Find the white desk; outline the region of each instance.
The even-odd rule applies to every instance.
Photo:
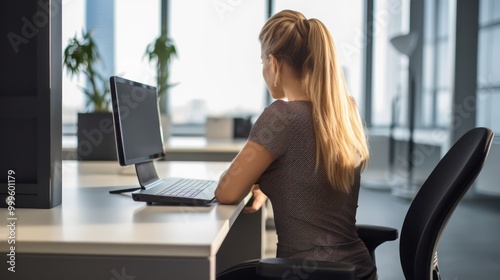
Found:
[[[113,162],[89,162],[63,161],[63,205],[50,209],[16,209],[17,224],[16,233],[16,273],[8,272],[5,260],[7,248],[7,209],[1,209],[1,218],[4,224],[0,227],[1,279],[117,279],[131,279],[124,276],[136,276],[137,280],[146,279],[215,279],[216,272],[243,260],[262,257],[263,213],[253,214],[239,214],[244,205],[218,205],[206,207],[147,206],[143,203],[134,202],[129,195],[115,195],[107,193],[110,189],[137,184],[137,179],[129,169],[124,169]],[[183,162],[156,162],[157,170],[161,177],[176,176],[217,179],[229,163]]]

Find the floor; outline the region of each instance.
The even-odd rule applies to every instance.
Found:
[[[480,279],[484,280],[493,279],[499,279],[500,267],[500,197],[489,197],[467,194],[465,198],[460,202],[441,237],[438,247],[439,266],[442,280]],[[400,198],[392,195],[390,190],[382,190],[363,188],[360,193],[358,214],[357,219],[359,224],[368,224],[388,226],[400,229],[410,203],[409,199]],[[399,280],[404,279],[399,260],[399,241],[393,241],[382,244],[376,251],[379,280]],[[267,230],[266,257],[275,257],[276,233],[270,225]]]

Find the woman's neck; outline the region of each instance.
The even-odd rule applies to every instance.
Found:
[[[288,101],[310,100],[307,96],[304,85],[303,80],[296,75],[290,68],[287,64],[283,64],[282,69],[280,76],[281,83],[283,87],[283,92]]]
[[[294,101],[305,100],[309,100],[309,99],[303,88],[301,83],[298,83],[293,86],[285,87],[284,90],[285,95],[288,101]]]
[[[291,98],[288,98],[288,101],[306,101],[310,100],[308,99],[306,94],[304,93],[297,95]]]

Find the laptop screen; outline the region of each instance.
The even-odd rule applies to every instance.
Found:
[[[119,161],[122,166],[144,162],[163,157],[164,153],[156,88],[152,86],[129,80],[120,77],[112,76],[110,80],[114,124],[118,155]]]

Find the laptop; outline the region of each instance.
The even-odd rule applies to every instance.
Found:
[[[157,92],[155,87],[120,77],[111,76],[110,83],[114,127],[118,158],[121,166],[135,165],[136,173],[140,186],[132,188],[113,190],[109,192],[115,194],[127,192],[131,192],[133,200],[153,204],[153,203],[191,205],[208,205],[214,202],[214,192],[218,181],[186,178],[159,178],[154,165],[154,161],[163,158],[165,155],[162,136]]]

